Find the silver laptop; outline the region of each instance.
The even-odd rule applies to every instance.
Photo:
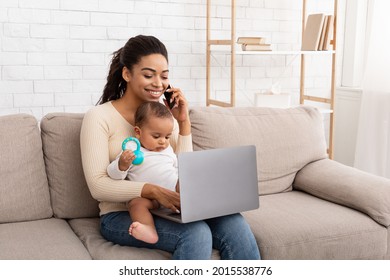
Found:
[[[181,223],[186,223],[255,209],[259,208],[258,184],[256,154],[256,150],[255,146],[240,146],[235,147],[189,152],[178,154],[178,167],[180,188],[181,214],[174,213],[169,209],[163,208],[152,210],[152,213],[170,220]]]

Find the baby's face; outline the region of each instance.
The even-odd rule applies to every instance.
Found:
[[[150,117],[148,121],[141,127],[137,136],[140,141],[142,146],[148,150],[157,152],[161,151],[165,149],[169,146],[169,140],[173,130],[173,119],[169,118],[164,118]]]

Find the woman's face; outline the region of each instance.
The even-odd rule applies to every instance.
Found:
[[[125,66],[122,73],[124,78],[127,82],[126,95],[128,94],[142,102],[149,101],[158,101],[169,84],[169,79],[168,75],[169,73],[167,61],[163,55],[159,54],[153,54],[142,57],[138,64],[135,64],[130,71]]]

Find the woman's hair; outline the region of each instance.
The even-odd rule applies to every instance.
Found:
[[[132,67],[140,61],[142,57],[153,54],[162,54],[168,62],[168,55],[166,47],[160,40],[153,36],[138,35],[129,39],[123,47],[113,53],[113,54],[106,84],[103,91],[103,95],[99,98],[98,104],[102,104],[114,100],[119,99],[124,93],[126,89],[126,82],[122,76],[122,70],[125,65],[132,72]]]
[[[141,127],[148,121],[150,117],[164,118],[168,118],[173,119],[173,117],[171,113],[167,107],[161,103],[153,101],[148,101],[150,102],[145,102],[140,105],[137,109],[135,115],[135,126]]]

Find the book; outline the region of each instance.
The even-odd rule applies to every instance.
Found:
[[[271,45],[269,44],[242,44],[242,50],[245,51],[271,51]]]
[[[327,26],[325,34],[325,36],[323,44],[322,50],[328,50],[330,49],[330,45],[332,37],[333,37],[334,19],[334,15],[328,15],[327,18]]]
[[[317,49],[318,51],[323,50],[324,41],[327,28],[327,16],[325,15],[324,21],[322,27],[320,39]]]
[[[304,51],[317,51],[318,49],[320,39],[322,31],[325,15],[325,14],[320,13],[322,14],[312,14],[308,15],[308,16],[302,39],[302,48],[300,48]]]
[[[238,37],[237,42],[239,44],[264,44],[265,42],[265,38],[263,37]]]

